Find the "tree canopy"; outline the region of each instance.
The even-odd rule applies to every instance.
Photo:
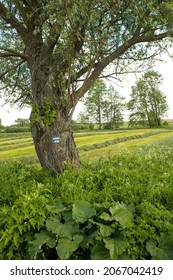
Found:
[[[33,48],[39,49],[41,53],[41,57],[42,67],[46,67],[45,62],[49,59],[48,68],[49,74],[45,81],[48,87],[56,88],[57,94],[61,100],[63,97],[68,103],[68,111],[74,107],[79,99],[90,87],[93,81],[100,76],[102,72],[111,62],[116,61],[117,73],[122,71],[123,65],[123,59],[133,60],[142,59],[147,56],[148,48],[154,42],[167,37],[172,37],[173,31],[173,6],[172,1],[141,1],[137,0],[129,1],[120,1],[66,0],[37,1],[27,0],[23,1],[17,0],[4,0],[0,2],[0,31],[1,42],[0,45],[1,69],[1,85],[14,95],[9,96],[17,100],[21,99],[25,102],[35,99],[31,85],[31,81],[33,76],[33,71],[38,72],[35,68],[37,64],[37,57],[32,57],[31,53]],[[49,93],[44,92],[44,96],[50,97]],[[34,59],[35,61],[34,66],[30,62]],[[64,97],[64,91],[66,91],[66,96]],[[155,48],[159,45],[155,44]]]
[[[33,0],[0,0],[0,68],[1,88],[6,94],[8,100],[32,105],[32,133],[37,153],[42,165],[56,173],[62,170],[61,166],[63,161],[79,161],[72,139],[67,133],[70,129],[70,123],[73,113],[78,101],[90,88],[96,79],[108,75],[105,71],[110,64],[114,66],[109,68],[109,75],[113,73],[116,75],[131,70],[131,62],[135,62],[149,58],[163,47],[167,47],[170,41],[165,38],[172,38],[173,32],[173,1],[149,0]],[[51,144],[52,137],[58,132],[61,142],[60,146]]]
[[[29,126],[29,120],[24,118],[18,118],[15,120],[15,124],[21,127]]]
[[[108,88],[107,85],[101,80],[97,80],[92,86],[89,91],[84,103],[85,106],[84,113],[79,116],[83,118],[84,122],[87,121],[92,123],[92,122],[96,124],[97,123],[100,129],[104,127],[108,129],[114,129],[115,127],[119,127],[120,123],[121,125],[123,121],[123,109],[125,109],[125,98],[120,96],[120,95],[111,84]]]
[[[90,121],[91,122],[96,123],[99,125],[99,129],[103,128],[102,127],[102,115],[103,103],[106,92],[106,87],[105,83],[101,80],[97,80],[92,86],[89,91],[84,103],[85,107],[85,113],[88,118]]]
[[[145,125],[152,127],[161,125],[161,117],[163,117],[167,111],[168,107],[165,94],[159,89],[159,84],[160,86],[163,80],[161,74],[158,72],[152,71],[148,71],[137,81],[135,86],[132,87],[131,98],[128,104],[128,107],[131,112],[130,116],[130,120],[129,124],[132,126],[138,125],[147,126]]]

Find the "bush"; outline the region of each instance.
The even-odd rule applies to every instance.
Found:
[[[4,127],[4,128],[3,132],[6,133],[15,133],[26,132],[30,132],[31,130],[30,126],[23,127],[14,125],[10,126],[8,126]]]
[[[163,121],[162,125],[164,126],[168,126],[170,124],[166,121]]]
[[[71,127],[72,125],[72,130],[76,132],[76,131],[80,131],[89,130],[90,128],[89,124],[86,124],[78,123],[74,121],[72,121]]]

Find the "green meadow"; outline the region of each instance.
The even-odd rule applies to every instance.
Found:
[[[115,155],[124,151],[134,149],[159,140],[170,138],[173,134],[173,130],[145,129],[139,129],[135,130],[118,130],[113,132],[108,131],[104,131],[80,133],[74,133],[75,140],[81,159],[90,160],[98,160],[99,158],[106,157],[110,155]],[[1,133],[0,136],[0,162],[13,159],[22,159],[27,162],[30,161],[36,161],[36,155],[32,139],[30,133],[10,133],[5,134]]]

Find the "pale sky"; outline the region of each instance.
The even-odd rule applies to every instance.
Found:
[[[168,55],[164,55],[164,60],[166,61],[161,63],[159,62],[157,63],[155,68],[154,69],[162,74],[164,81],[160,88],[165,95],[167,96],[167,100],[169,108],[169,110],[166,117],[165,118],[173,119],[173,61]],[[12,108],[11,109],[9,105],[4,105],[6,106],[0,107],[0,118],[2,121],[2,125],[6,126],[9,125],[14,124],[15,119],[20,118],[24,118],[29,119],[31,109],[27,108],[21,110]],[[113,85],[118,92],[128,100],[130,95],[131,90],[131,86],[134,85],[136,80],[134,75],[130,74],[132,75],[127,76],[121,87],[117,86],[113,84]],[[83,105],[80,101],[77,106],[76,110],[74,114],[74,119],[75,119],[79,112],[83,110]]]

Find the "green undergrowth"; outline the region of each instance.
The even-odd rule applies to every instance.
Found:
[[[171,139],[166,142],[146,146],[135,152],[129,152],[106,160],[93,163],[83,163],[80,169],[74,172],[69,164],[64,173],[57,177],[53,177],[47,172],[35,166],[29,165],[19,161],[8,162],[1,164],[0,173],[0,259],[61,259],[103,259],[130,259],[134,260],[167,259],[173,260],[173,149],[170,145]]]

